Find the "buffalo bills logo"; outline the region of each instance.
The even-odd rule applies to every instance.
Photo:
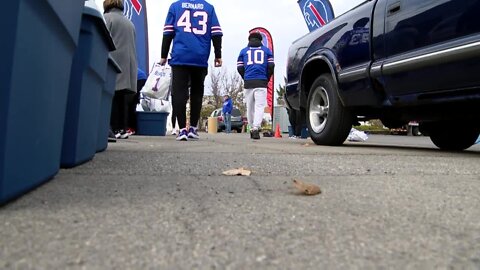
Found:
[[[143,7],[142,6],[142,2],[141,4],[140,0],[124,0],[124,14],[127,18],[131,20],[132,16],[134,13],[134,12],[138,15],[140,15]]]
[[[267,33],[261,32],[259,30],[259,32],[262,36],[262,44],[266,47],[271,48],[268,46],[270,46],[268,38],[266,34]]]
[[[330,3],[326,0],[308,0],[303,3],[302,11],[306,22],[310,30],[316,29],[321,27],[333,19],[333,12]]]

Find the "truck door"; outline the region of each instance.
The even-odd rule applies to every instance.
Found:
[[[480,78],[476,73],[479,69],[479,59],[472,57],[476,54],[471,47],[479,39],[474,36],[480,32],[480,24],[475,17],[480,16],[480,0],[387,0],[385,15],[385,32],[384,36],[385,46],[385,60],[383,64],[382,71],[387,94],[393,103],[416,102],[419,97],[419,93],[425,94],[444,90],[463,89],[479,84]]]

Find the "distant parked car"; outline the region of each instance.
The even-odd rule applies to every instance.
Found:
[[[237,133],[241,133],[244,123],[246,123],[246,118],[242,116],[241,111],[237,108],[233,108],[232,112],[231,121],[231,127],[232,131],[236,129]],[[210,117],[217,117],[218,129],[219,132],[225,130],[225,126],[223,113],[222,112],[222,108],[218,108],[211,113]],[[205,126],[205,130],[208,131],[208,120]]]

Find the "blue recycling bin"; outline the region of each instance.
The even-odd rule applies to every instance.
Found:
[[[0,87],[2,95],[0,99],[0,205],[15,198],[51,179],[59,171],[64,122],[70,72],[73,57],[77,46],[84,2],[76,0],[17,0],[13,1],[2,1],[2,9],[6,11],[0,18],[0,25],[2,25],[2,40],[0,44]]]
[[[165,136],[166,134],[167,119],[170,113],[166,112],[149,112],[137,111],[137,129],[136,134],[140,135],[153,136]]]
[[[107,68],[106,79],[102,93],[101,100],[100,110],[100,114],[98,119],[98,123],[97,152],[104,151],[108,146],[108,135],[110,127],[110,121],[112,102],[115,91],[116,82],[117,74],[121,73],[121,69],[111,56],[109,56]]]
[[[83,10],[81,28],[78,47],[72,63],[63,139],[61,162],[61,167],[68,168],[76,166],[92,159],[97,151],[98,124],[102,95],[106,79],[107,67],[109,52],[115,49],[114,44],[105,23],[102,15],[97,9],[85,6]]]

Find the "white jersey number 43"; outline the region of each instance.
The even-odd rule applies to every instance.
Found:
[[[177,22],[177,26],[179,27],[183,27],[184,32],[193,32],[194,34],[203,35],[207,33],[207,25],[208,13],[205,11],[194,11],[192,15],[190,11],[191,10],[185,10],[183,14],[182,14]],[[198,27],[192,27],[191,19],[191,15],[195,18],[200,18]]]

